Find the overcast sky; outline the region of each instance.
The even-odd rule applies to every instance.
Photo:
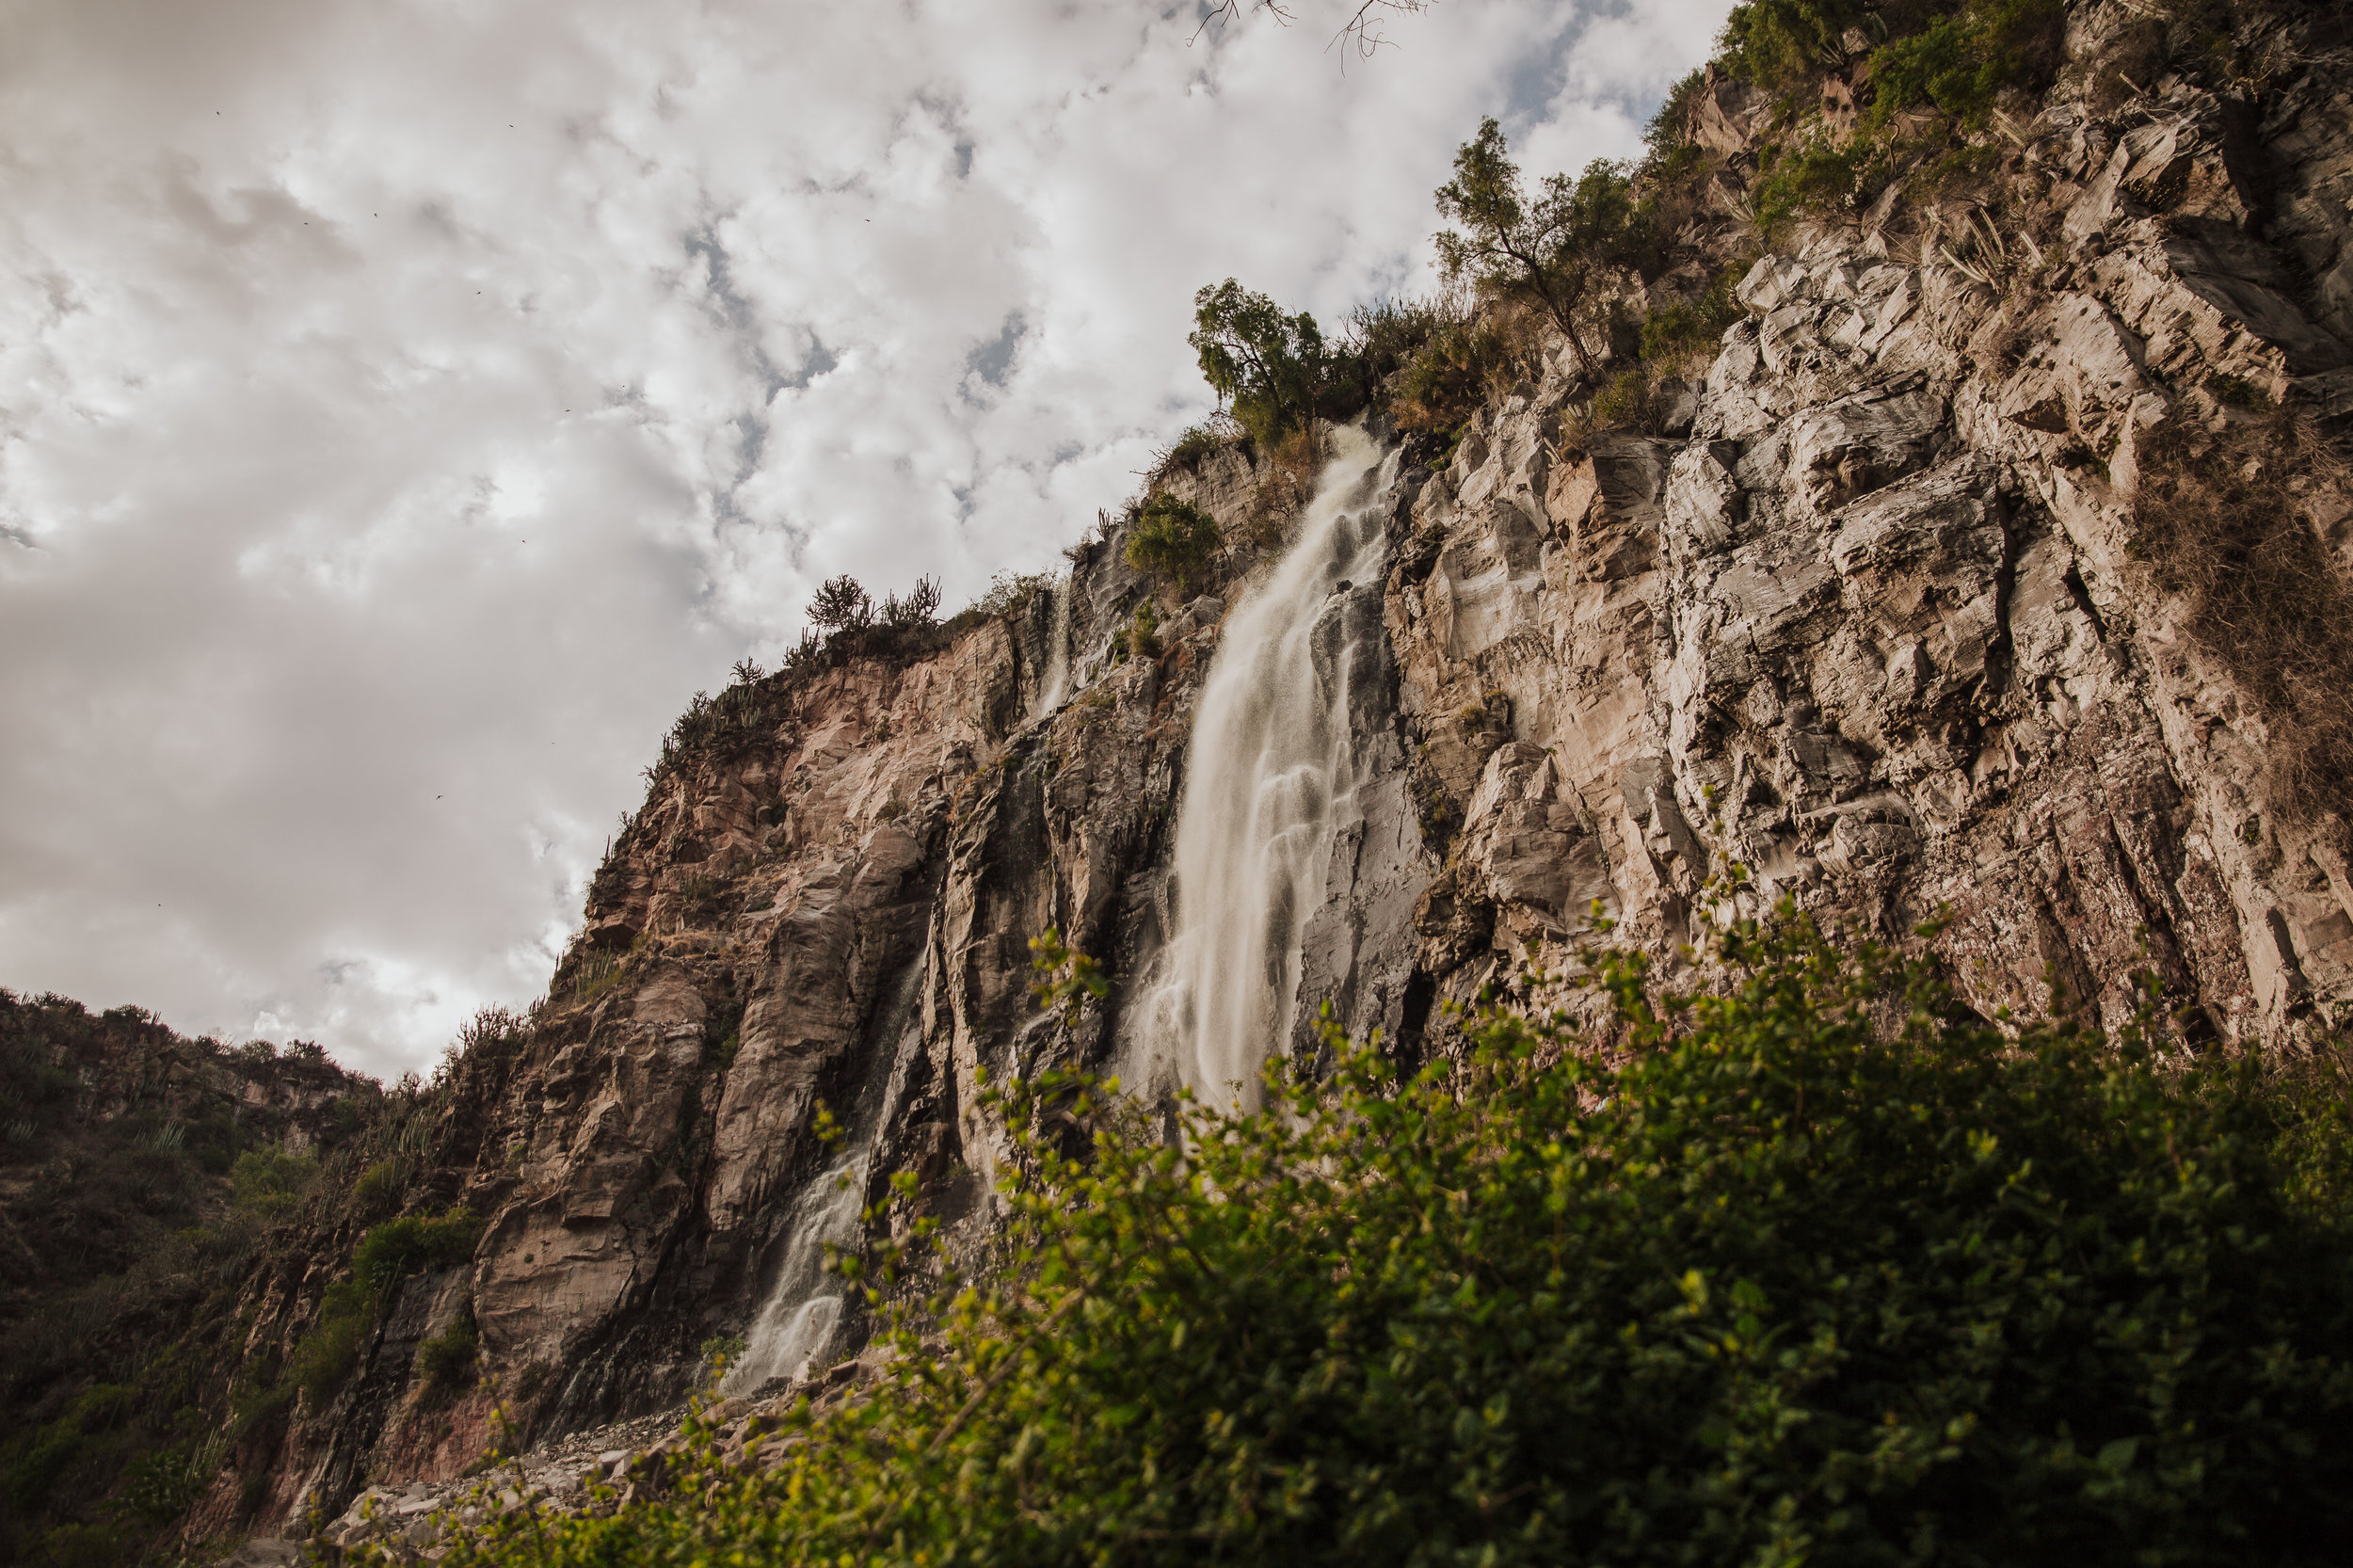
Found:
[[[381,1075],[426,1064],[478,1006],[536,996],[578,917],[585,880],[674,713],[746,653],[774,660],[822,577],[848,569],[880,594],[936,573],[952,608],[1002,569],[1040,570],[1209,401],[1184,344],[1193,290],[1231,274],[1332,325],[1356,300],[1426,286],[1433,189],[1482,113],[1498,113],[1530,174],[1630,152],[1657,96],[1707,53],[1726,0],[1457,0],[1388,24],[1395,46],[1359,62],[1328,49],[1341,0],[1295,0],[1291,27],[1258,15],[1196,39],[1197,4],[951,0],[683,4],[595,0],[0,0],[0,986],[151,1007],[184,1032],[314,1040]]]

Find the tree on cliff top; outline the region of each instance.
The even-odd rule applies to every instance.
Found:
[[[853,576],[844,574],[822,583],[806,616],[811,625],[828,633],[838,632],[861,632],[872,624],[874,611],[871,597]]]
[[[1498,121],[1488,116],[1475,137],[1457,150],[1453,178],[1434,193],[1439,214],[1461,227],[1433,236],[1442,271],[1449,281],[1467,279],[1484,291],[1539,303],[1566,336],[1580,371],[1592,366],[1577,326],[1600,286],[1618,271],[1638,269],[1654,250],[1647,216],[1634,200],[1631,173],[1609,160],[1595,160],[1575,180],[1561,172],[1548,176],[1532,203],[1524,196],[1520,170],[1511,160]]]
[[[1189,337],[1206,380],[1261,448],[1269,448],[1313,415],[1326,369],[1327,352],[1320,328],[1311,313],[1286,314],[1269,296],[1247,291],[1232,279],[1202,288],[1195,296],[1195,329]]]

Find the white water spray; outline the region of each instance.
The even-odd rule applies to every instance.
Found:
[[[824,1365],[821,1359],[831,1348],[843,1314],[845,1282],[825,1272],[827,1244],[850,1251],[858,1243],[869,1148],[836,1161],[803,1191],[788,1218],[786,1250],[767,1304],[745,1336],[745,1349],[725,1375],[721,1389],[728,1395],[750,1393],[774,1377],[798,1382]]]
[[[1350,818],[1359,779],[1348,696],[1376,651],[1350,635],[1337,589],[1379,578],[1386,551],[1385,529],[1373,503],[1388,476],[1377,443],[1353,426],[1333,429],[1334,455],[1321,475],[1296,540],[1267,582],[1230,613],[1199,697],[1175,842],[1176,918],[1174,933],[1144,1010],[1129,1080],[1151,1094],[1173,1078],[1209,1100],[1257,1103],[1258,1071],[1289,1030],[1299,982],[1303,926],[1321,900],[1336,829]]]
[[[1052,580],[1046,588],[1051,602],[1050,646],[1031,714],[1033,719],[1050,712],[1061,704],[1067,693],[1070,680],[1069,625],[1072,583],[1067,574]]]

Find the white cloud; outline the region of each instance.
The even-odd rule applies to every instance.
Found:
[[[604,839],[672,714],[739,656],[792,641],[810,585],[844,569],[885,590],[935,571],[956,603],[1002,568],[1041,568],[1207,400],[1183,343],[1193,288],[1229,274],[1332,319],[1357,298],[1420,280],[1433,187],[1482,112],[1502,112],[1532,171],[1631,152],[1645,106],[1706,51],[1721,0],[1611,8],[1468,0],[1392,25],[1399,47],[1343,71],[1315,8],[1196,39],[1194,6],[911,3],[897,6],[288,0],[207,5],[16,0],[0,80],[11,143],[0,159],[0,984],[154,1006],[183,1029],[312,1036],[377,1072],[424,1062],[476,1005],[538,990]]]

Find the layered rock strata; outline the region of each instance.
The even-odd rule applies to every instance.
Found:
[[[1383,627],[1381,669],[1353,688],[1361,778],[1320,906],[1302,913],[1299,1044],[1320,1002],[1408,1053],[1443,1048],[1443,1008],[1537,962],[1572,965],[1595,905],[1675,984],[1721,899],[1751,909],[1785,895],[1855,934],[1929,942],[1977,1010],[2124,1020],[2148,969],[2190,1039],[2287,1051],[2339,1025],[2353,998],[2353,894],[2344,826],[2271,767],[2278,718],[2147,555],[2135,498],[2163,432],[2259,436],[2280,398],[2325,421],[2353,408],[2353,131],[2346,59],[2284,22],[2248,46],[2278,69],[2229,99],[2173,75],[2105,112],[2070,88],[1987,134],[2005,166],[1989,195],[1883,198],[1756,261],[1738,286],[1743,318],[1647,434],[1589,429],[1566,353],[1480,415],[1449,450],[1417,438],[1385,504],[1386,579],[1343,584],[1334,612]],[[984,1111],[979,1078],[1114,1061],[1170,928],[1169,850],[1194,703],[1226,615],[1282,547],[1268,472],[1231,449],[1166,477],[1239,541],[1183,600],[1127,566],[1117,526],[1075,550],[1068,583],[932,650],[864,655],[768,680],[741,700],[753,721],[667,765],[594,887],[584,934],[519,1056],[448,1144],[444,1187],[490,1221],[472,1268],[411,1282],[355,1390],[288,1437],[280,1505],[343,1507],[367,1471],[388,1483],[456,1475],[488,1442],[488,1394],[437,1406],[415,1391],[407,1346],[470,1309],[511,1414],[542,1435],[661,1407],[690,1384],[705,1337],[739,1330],[760,1306],[794,1201],[825,1164],[821,1106],[861,1145],[869,1197],[911,1173],[917,1208],[984,1231],[1003,1136]],[[1050,925],[1108,966],[1113,989],[1070,1026],[1032,1010],[1029,937]],[[2310,530],[2341,582],[2353,498],[2326,466],[2278,475],[2281,526]],[[1759,115],[1721,82],[1692,105],[1692,135],[1724,158],[1711,187],[1735,206]],[[2136,23],[2120,6],[2078,8],[2070,49],[2092,58]],[[1729,213],[1697,219],[1689,240],[1711,265],[1746,232]],[[1157,648],[1135,626],[1147,599],[1158,603]],[[298,1290],[274,1332],[300,1327]]]

